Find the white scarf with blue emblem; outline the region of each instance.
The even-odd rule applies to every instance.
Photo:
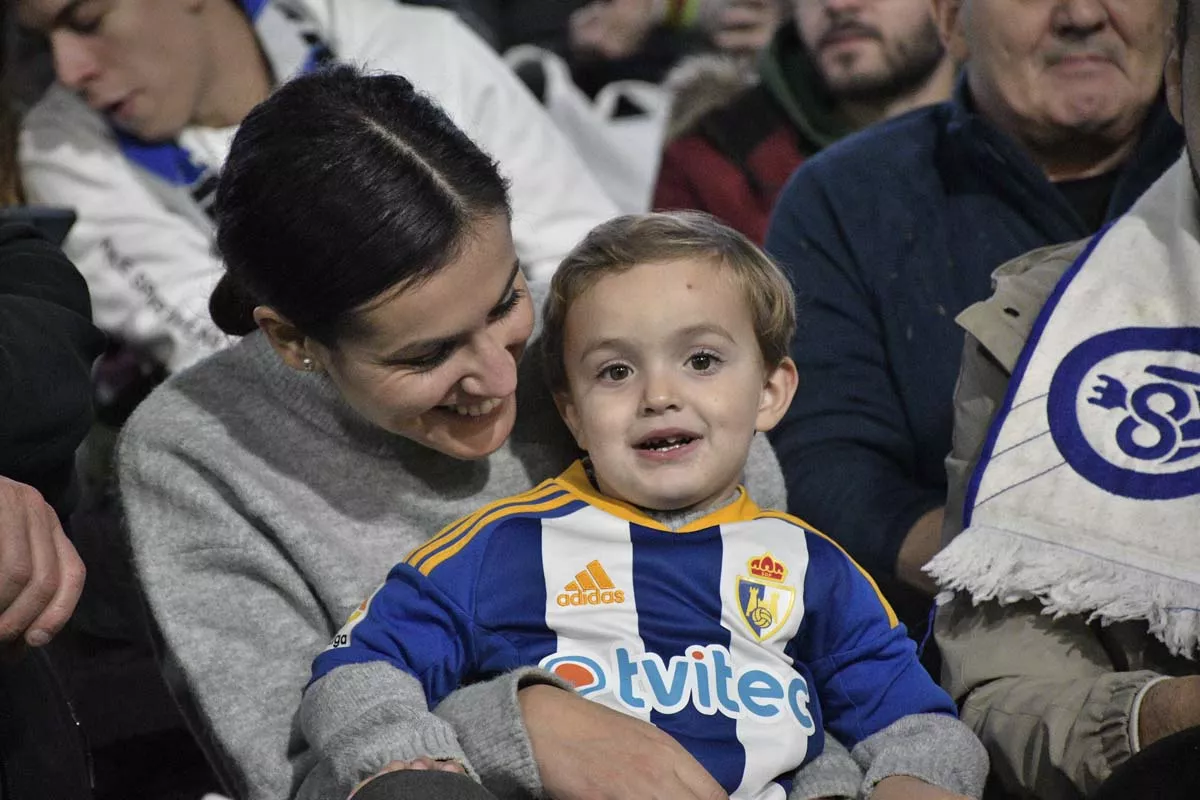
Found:
[[[1105,623],[1140,619],[1175,654],[1194,657],[1200,640],[1200,202],[1186,155],[1123,216],[1097,237],[1059,283],[1043,309],[1013,375],[1005,401],[993,424],[966,496],[965,530],[925,568],[945,590],[968,592],[975,602],[1038,599],[1048,615],[1081,614]]]

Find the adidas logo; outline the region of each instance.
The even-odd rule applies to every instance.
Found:
[[[560,607],[570,607],[619,604],[626,602],[624,590],[616,589],[614,584],[597,559],[587,564],[585,570],[578,572],[573,580],[564,587],[564,591],[557,596],[556,601]]]

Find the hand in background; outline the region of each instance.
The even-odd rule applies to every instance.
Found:
[[[1163,738],[1200,725],[1200,675],[1193,675],[1160,681],[1151,686],[1143,697],[1138,717],[1139,744],[1143,749]]]
[[[924,572],[923,567],[941,550],[941,538],[945,510],[943,506],[926,513],[915,522],[908,532],[897,556],[896,569],[896,576],[905,583],[931,597],[937,593],[937,586],[930,576]]]
[[[10,647],[22,639],[31,646],[43,646],[64,626],[75,608],[83,588],[85,569],[81,559],[63,531],[56,514],[36,489],[0,476],[0,647]]]
[[[569,26],[571,48],[582,55],[590,55],[608,60],[626,58],[639,51],[648,35],[658,22],[654,0],[595,0],[571,14]]]
[[[535,685],[522,689],[519,694],[522,712],[546,794],[558,800],[624,800],[635,797],[658,798],[662,800],[728,800],[725,791],[700,764],[670,736],[650,724],[553,686]]]

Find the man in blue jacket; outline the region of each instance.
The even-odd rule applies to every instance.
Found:
[[[991,270],[1031,249],[1086,237],[1126,209],[1178,156],[1184,140],[1161,98],[1162,67],[1169,38],[1169,0],[934,0],[938,23],[951,54],[966,65],[954,98],[862,132],[823,152],[796,172],[775,208],[766,246],[790,274],[800,299],[800,326],[791,348],[802,382],[790,411],[771,436],[786,474],[792,512],[839,540],[870,572],[929,592],[931,586],[919,570],[938,549],[947,490],[943,459],[951,447],[952,397],[964,336],[953,320],[965,307],[990,295]]]

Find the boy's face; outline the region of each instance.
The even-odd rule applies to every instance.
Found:
[[[556,402],[580,446],[589,452],[602,493],[642,507],[661,510],[708,506],[730,495],[739,483],[755,431],[771,429],[786,411],[796,387],[796,370],[790,359],[772,370],[764,366],[747,300],[723,267],[704,261],[683,260],[639,265],[625,272],[605,276],[573,302],[564,321],[564,360],[568,389]]]

